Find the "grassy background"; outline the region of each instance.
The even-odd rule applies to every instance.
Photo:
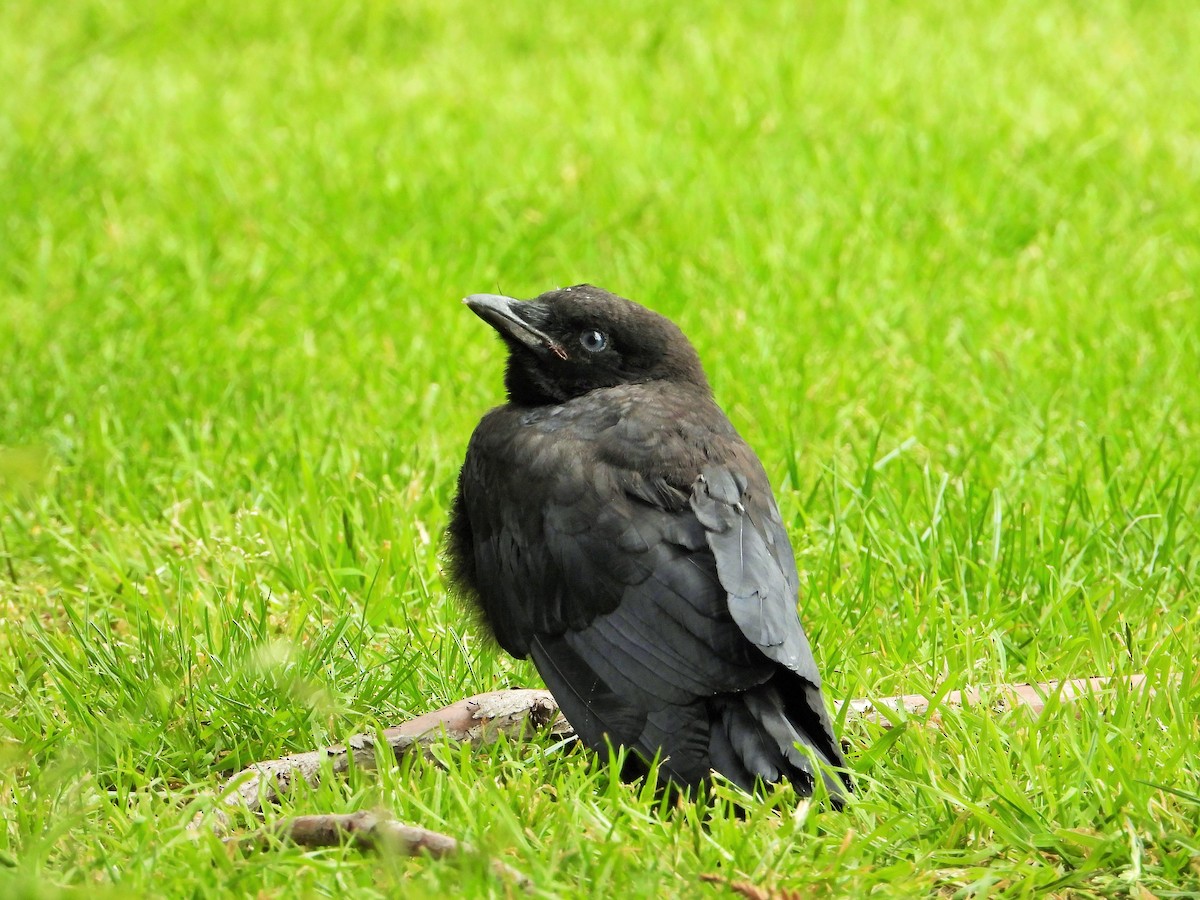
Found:
[[[184,828],[222,776],[253,760],[306,749],[491,687],[538,683],[531,667],[496,656],[447,598],[437,554],[456,468],[475,420],[501,397],[499,345],[456,301],[477,290],[527,295],[586,280],[646,302],[680,322],[700,349],[720,401],[765,461],[798,552],[803,612],[834,699],[998,682],[1146,672],[1157,694],[1108,696],[1030,719],[976,708],[890,730],[846,721],[862,799],[841,815],[806,807],[783,791],[739,818],[687,808],[666,814],[588,755],[505,746],[329,785],[294,798],[281,813],[379,808],[471,840],[529,873],[548,896],[717,895],[703,872],[822,895],[1194,895],[1200,891],[1198,637],[1200,405],[1200,6],[1175,2],[656,3],[258,2],[7,1],[0,10],[0,458],[0,894],[315,896],[504,892],[477,859],[440,863],[285,849],[240,859]]]

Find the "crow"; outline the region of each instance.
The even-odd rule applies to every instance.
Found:
[[[498,332],[508,349],[505,384],[509,402],[485,414],[470,439],[450,517],[446,544],[449,582],[469,601],[498,644],[514,657],[531,659],[571,725],[589,748],[628,747],[645,763],[658,758],[660,779],[689,790],[708,781],[713,770],[749,792],[761,783],[790,781],[801,795],[810,795],[819,776],[836,804],[852,789],[821,693],[821,678],[797,612],[798,575],[791,547],[762,465],[716,403],[695,350],[675,323],[640,305],[593,286],[579,284],[524,301],[487,293],[468,296],[463,302]]]

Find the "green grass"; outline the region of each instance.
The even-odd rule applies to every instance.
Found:
[[[1200,894],[1200,534],[1200,7],[1185,2],[753,3],[165,2],[8,0],[0,11],[0,458],[0,895],[365,896],[504,893],[480,858],[435,862],[283,848],[240,858],[184,827],[224,777],[251,761],[315,747],[485,689],[538,683],[534,671],[485,645],[447,595],[437,558],[455,473],[474,422],[501,397],[499,344],[457,301],[476,290],[524,295],[587,280],[643,301],[678,320],[700,349],[718,397],[771,473],[801,568],[803,613],[833,698],[874,697],[1016,681],[1146,672],[1155,694],[1113,694],[1030,718],[976,707],[890,730],[844,721],[861,799],[839,814],[773,795],[739,818],[727,808],[660,810],[640,786],[619,784],[605,759],[506,745],[333,782],[290,799],[272,815],[374,808],[468,839],[533,876],[545,896],[721,896],[706,872],[816,896],[1192,896]]]

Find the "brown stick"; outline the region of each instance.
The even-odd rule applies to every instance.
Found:
[[[361,849],[404,854],[414,856],[426,854],[437,859],[456,854],[477,852],[473,846],[441,833],[402,823],[387,816],[365,811],[355,813],[300,816],[282,821],[267,832],[259,832],[237,841],[238,846],[245,850],[262,848],[269,845],[268,835],[287,840],[306,847],[325,847],[347,845]],[[491,860],[490,865],[494,873],[525,890],[533,888],[530,879],[514,868],[498,860]]]
[[[510,739],[523,739],[540,732],[559,737],[570,737],[574,732],[558,710],[557,704],[548,690],[514,689],[475,695],[382,731],[385,746],[396,759],[415,751],[426,753],[431,745],[441,740],[484,745],[503,735]],[[223,807],[259,813],[265,803],[273,802],[294,783],[318,784],[325,764],[334,775],[347,771],[352,765],[369,771],[376,767],[376,735],[360,733],[345,744],[253,764],[226,782],[223,792]],[[985,698],[1005,708],[1024,708],[1033,716],[1043,711],[1049,698],[1057,696],[1062,703],[1084,696],[1107,694],[1119,689],[1134,691],[1146,685],[1144,674],[1118,678],[1093,678],[1026,684],[1000,684],[989,688],[950,692],[939,702],[943,709],[977,705]],[[889,728],[897,714],[920,716],[929,713],[931,698],[918,694],[875,699],[847,700],[848,714]]]
[[[565,737],[573,733],[548,691],[515,689],[476,695],[386,729],[381,734],[386,749],[398,759],[412,752],[426,753],[433,744],[444,739],[460,743],[491,743],[501,735],[511,739],[527,738],[536,731]],[[253,764],[227,781],[222,791],[222,806],[228,809],[243,809],[253,813],[260,813],[264,804],[274,802],[294,784],[301,783],[313,786],[319,783],[325,766],[335,775],[354,767],[366,770],[376,769],[376,734],[364,733],[352,737],[344,744]],[[217,810],[217,830],[222,831],[229,825],[223,810]]]
[[[493,743],[500,735],[519,741],[539,732],[562,738],[574,735],[548,690],[516,689],[476,695],[382,731],[381,735],[389,752],[398,759],[411,752],[427,753],[432,744],[444,740],[475,744]],[[336,775],[354,766],[368,770],[376,768],[376,735],[360,734],[341,745],[254,764],[225,783],[221,809],[215,810],[215,831],[225,833],[231,823],[225,810],[241,809],[260,814],[265,803],[273,802],[294,783],[318,784],[325,764]],[[279,823],[271,833],[305,846],[326,846],[348,843],[365,848],[389,848],[409,853],[427,852],[436,858],[472,848],[448,836],[363,812],[347,815],[298,816]],[[1147,684],[1144,674],[1118,678],[1093,678],[1026,684],[1000,684],[988,688],[949,692],[937,705],[941,708],[971,706],[987,701],[1001,708],[1023,708],[1033,715],[1041,713],[1052,696],[1065,703],[1084,696],[1139,690]],[[930,713],[931,699],[920,694],[845,701],[848,715],[890,728],[896,716],[922,716]],[[528,878],[495,860],[492,868],[523,887],[529,887]],[[237,841],[241,846],[261,844],[264,836],[259,834]],[[202,814],[192,824],[198,828],[203,822]]]

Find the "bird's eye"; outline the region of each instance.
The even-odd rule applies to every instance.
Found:
[[[582,347],[588,352],[597,353],[603,351],[607,346],[607,337],[601,331],[594,329],[587,329],[582,332],[579,339]]]

